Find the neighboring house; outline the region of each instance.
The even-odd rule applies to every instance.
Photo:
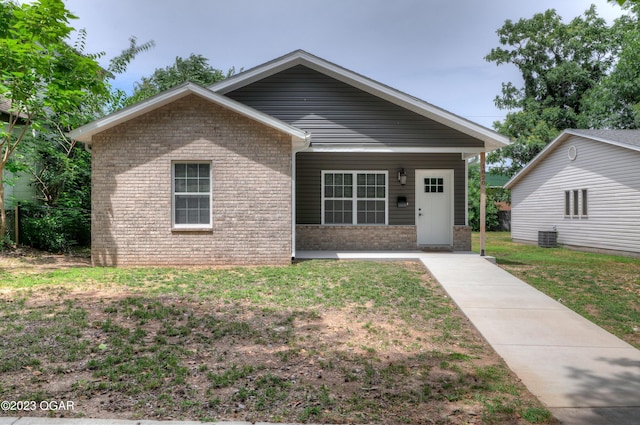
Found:
[[[515,241],[536,242],[540,231],[557,230],[557,243],[564,245],[582,248],[640,254],[640,130],[566,130],[550,144],[505,185],[511,192],[512,213],[511,217],[512,237]]]
[[[10,208],[21,201],[27,201],[31,202],[37,200],[37,194],[35,189],[31,183],[32,179],[30,174],[26,173],[17,173],[15,174],[5,170],[3,178],[5,205],[6,208]],[[10,119],[10,114],[11,102],[0,97],[0,126],[6,126]]]
[[[92,146],[92,254],[94,265],[149,264],[286,264],[301,250],[397,250],[424,247],[469,250],[471,237],[467,221],[467,158],[507,145],[508,140],[491,130],[305,52],[299,50],[220,82],[207,89],[188,83],[72,131],[69,136]]]

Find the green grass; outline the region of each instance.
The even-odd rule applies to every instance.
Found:
[[[541,248],[535,245],[519,244],[512,242],[508,232],[489,232],[486,241],[486,254],[496,257],[498,265],[590,320],[640,349],[640,306],[638,302],[640,295],[640,259],[627,257],[583,252],[562,248]],[[474,248],[479,251],[478,235],[474,234]]]
[[[85,400],[99,399],[105,414],[127,412],[131,418],[168,418],[288,422],[385,423],[412,423],[427,417],[446,424],[450,415],[473,421],[482,416],[484,423],[528,423],[549,422],[548,412],[530,396],[473,331],[451,301],[418,263],[339,261],[303,261],[287,267],[261,267],[218,269],[178,268],[73,268],[37,273],[27,267],[5,269],[0,287],[0,371],[3,375],[0,400],[25,399],[78,400],[79,410]]]

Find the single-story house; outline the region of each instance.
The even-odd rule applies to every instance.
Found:
[[[303,51],[299,50],[238,74],[207,88],[187,83],[72,131],[70,137],[89,144],[92,154],[92,257],[95,265],[170,264],[285,264],[301,250],[401,250],[433,247],[469,251],[471,236],[467,221],[467,158],[507,145],[509,140],[493,131],[416,98]]]
[[[592,250],[640,254],[640,130],[565,130],[504,186],[511,190],[512,207],[511,220],[512,240],[535,243],[538,238],[538,232],[557,231],[557,244]]]

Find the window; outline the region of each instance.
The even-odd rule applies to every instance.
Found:
[[[388,203],[387,188],[387,171],[322,171],[322,224],[376,224],[383,225],[387,224],[387,207]]]
[[[442,178],[425,178],[424,181],[425,189],[425,193],[444,193],[444,179]]]
[[[210,163],[181,163],[173,163],[173,225],[177,228],[207,228],[211,227],[211,167]]]
[[[323,191],[325,200],[324,201],[324,222],[327,224],[353,224],[353,175],[344,173],[326,173],[324,176],[324,187]]]
[[[566,218],[587,218],[588,214],[588,189],[582,189],[580,190],[573,190],[565,191],[565,204],[564,213]]]

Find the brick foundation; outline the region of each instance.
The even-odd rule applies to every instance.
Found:
[[[471,227],[461,225],[457,225],[453,227],[453,251],[471,251]]]
[[[416,226],[332,226],[310,225],[296,225],[296,250],[417,250],[416,239]]]

